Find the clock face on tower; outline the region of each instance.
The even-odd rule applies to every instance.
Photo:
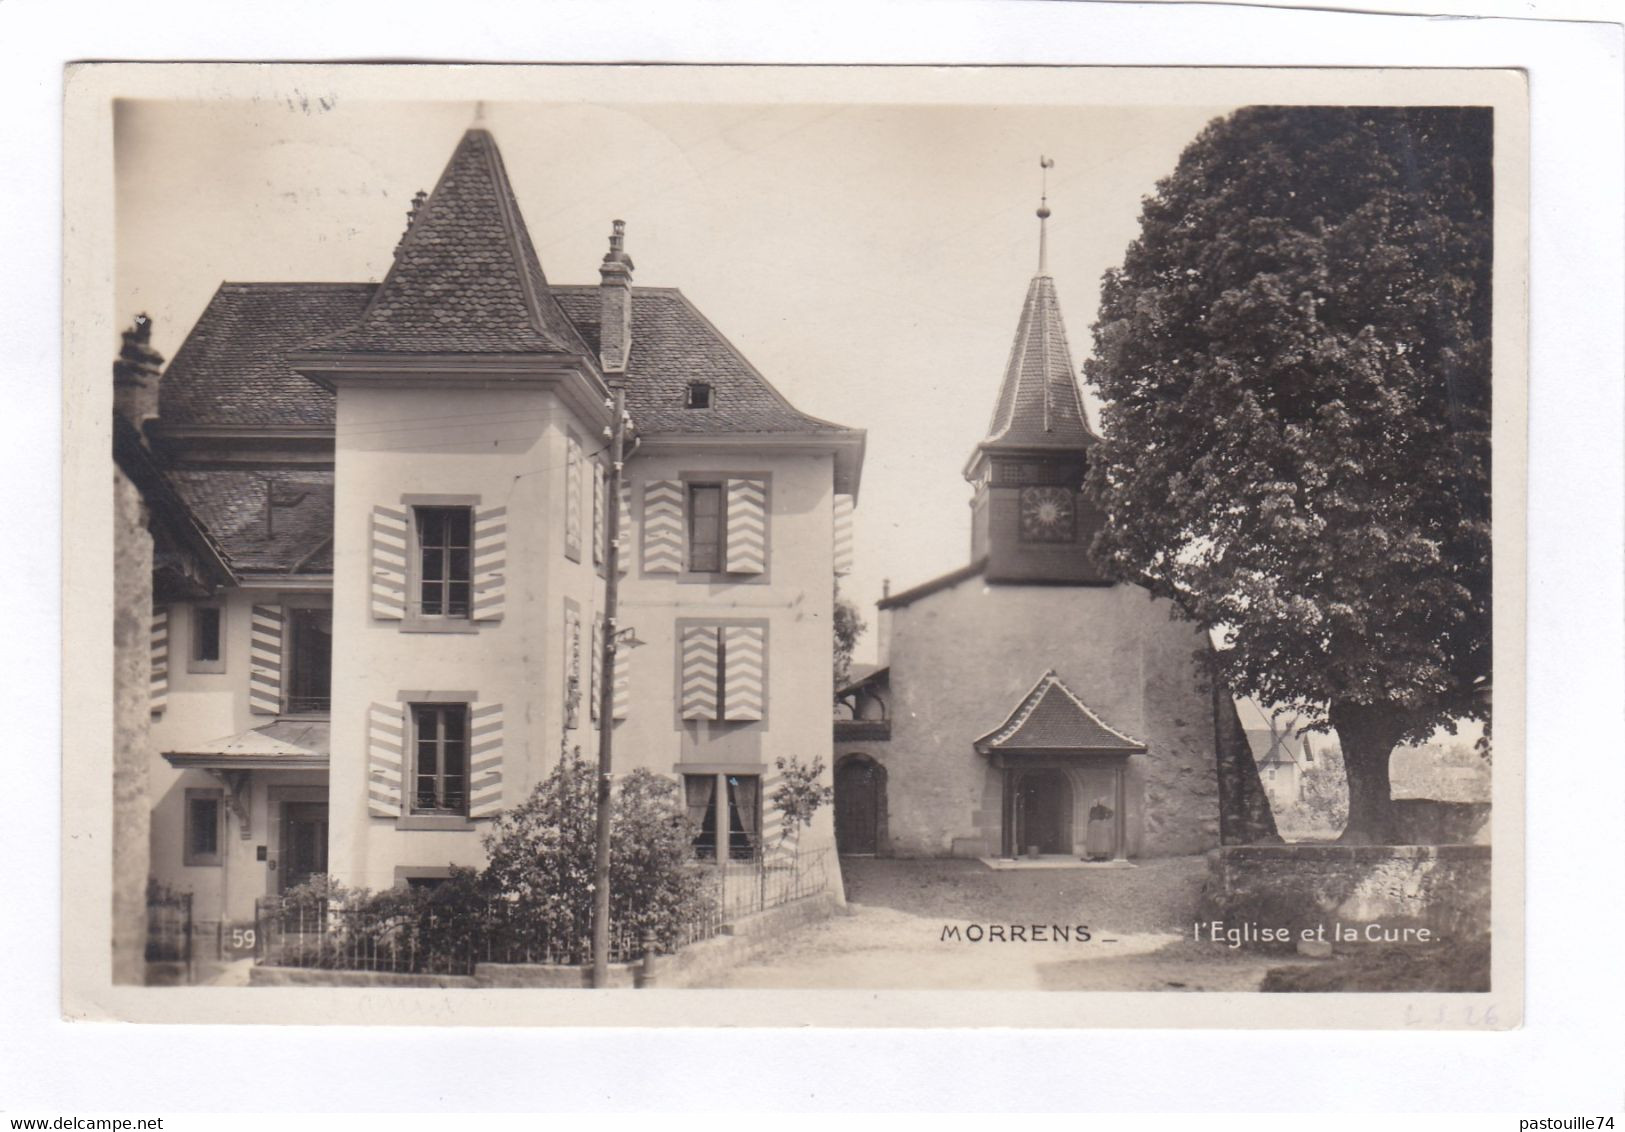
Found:
[[[1029,486],[1022,489],[1020,500],[1020,531],[1023,541],[1036,542],[1073,542],[1075,530],[1075,505],[1072,491],[1062,486]]]

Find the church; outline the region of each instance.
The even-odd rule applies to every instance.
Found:
[[[1114,582],[1087,553],[1101,517],[1080,489],[1097,438],[1088,423],[1046,254],[1048,203],[1041,204],[1039,267],[1029,285],[986,436],[971,453],[963,471],[973,490],[970,561],[925,583],[885,596],[878,605],[879,666],[837,690],[835,741],[836,832],[840,851],[847,855],[972,857],[1006,868],[1012,862],[1073,860],[1125,866],[1134,858],[1192,854],[1274,834],[1269,807],[1232,700],[1209,687],[1203,657],[1211,647],[1204,633],[1136,585]]]

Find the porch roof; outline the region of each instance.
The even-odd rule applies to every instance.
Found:
[[[1001,725],[976,740],[974,746],[979,753],[1094,753],[1125,754],[1145,752],[1144,744],[1107,724],[1063,683],[1052,668],[1043,675]]]
[[[191,745],[185,749],[164,753],[164,758],[178,768],[188,767],[207,769],[326,769],[329,763],[330,727],[328,720],[278,720],[271,723],[229,736]]]

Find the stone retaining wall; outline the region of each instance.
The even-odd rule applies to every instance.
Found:
[[[1299,844],[1226,847],[1210,852],[1199,914],[1202,925],[1220,921],[1230,929],[1254,930],[1244,947],[1291,949],[1305,930],[1323,925],[1333,947],[1415,941],[1391,939],[1387,933],[1426,927],[1430,942],[1448,943],[1482,936],[1489,931],[1491,854],[1488,845],[1439,845],[1357,846]],[[1260,940],[1264,929],[1289,929],[1286,941]],[[1339,938],[1335,924],[1352,930],[1358,939]]]

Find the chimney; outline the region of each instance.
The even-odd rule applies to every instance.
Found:
[[[609,250],[604,257],[599,270],[601,275],[600,362],[606,375],[621,375],[625,372],[631,348],[631,289],[634,264],[623,248],[625,225],[623,220],[615,219],[613,225]]]
[[[407,225],[394,250],[394,256],[398,258],[406,239],[417,219],[428,196],[427,192],[420,189],[414,195],[407,217]]]
[[[137,315],[131,328],[123,331],[123,346],[113,366],[115,412],[141,430],[149,420],[157,419],[160,373],[164,357],[150,347],[152,321],[145,313]]]

